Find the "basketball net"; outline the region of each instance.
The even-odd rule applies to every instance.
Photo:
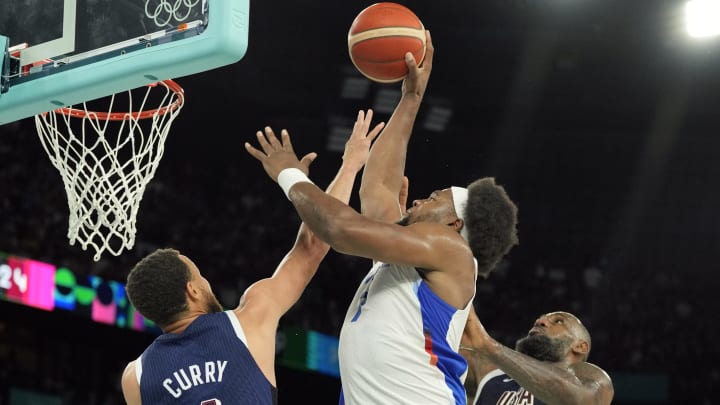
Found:
[[[171,126],[184,104],[184,93],[182,88],[171,79],[113,95],[102,101],[110,106],[105,109],[95,108],[92,100],[76,107],[65,107],[34,116],[40,140],[52,163],[61,174],[68,200],[69,212],[68,235],[70,246],[78,242],[84,251],[91,247],[95,250],[94,260],[98,261],[105,250],[118,257],[124,249],[130,250],[134,245],[136,230],[136,219],[140,203],[147,185],[154,175],[164,151],[164,144]],[[113,112],[113,108],[126,112]]]

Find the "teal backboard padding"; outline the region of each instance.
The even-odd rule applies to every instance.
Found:
[[[29,117],[65,106],[69,106],[103,97],[163,80],[173,79],[206,71],[238,62],[245,55],[248,44],[249,14],[249,0],[208,0],[208,26],[196,35],[192,35],[176,40],[145,47],[119,55],[76,66],[68,65],[59,69],[55,72],[10,85],[5,93],[0,94],[0,125]],[[0,36],[0,45],[7,42],[7,38]]]
[[[5,77],[7,76],[9,67],[9,61],[5,58],[9,44],[9,40],[7,37],[0,35],[0,98],[2,97],[2,93],[7,90]]]

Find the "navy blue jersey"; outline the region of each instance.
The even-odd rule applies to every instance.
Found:
[[[534,395],[522,388],[516,381],[500,370],[496,369],[487,374],[479,384],[474,403],[474,405],[545,405],[545,403],[535,398]]]
[[[169,404],[210,405],[233,405],[237,404],[268,405],[277,405],[277,390],[265,377],[248,350],[244,333],[238,319],[232,311],[201,315],[180,334],[162,334],[144,351],[136,365],[136,372],[140,386],[142,404],[155,405]]]

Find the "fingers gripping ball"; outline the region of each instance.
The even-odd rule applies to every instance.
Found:
[[[400,81],[409,73],[404,59],[404,55],[408,52],[412,53],[418,65],[423,61],[426,49],[426,38],[423,24],[413,11],[402,5],[389,2],[374,3],[360,12],[353,21],[348,34],[348,48],[351,60],[357,69],[365,76],[371,80],[382,83],[388,83]]]

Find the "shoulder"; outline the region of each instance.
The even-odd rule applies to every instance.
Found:
[[[135,375],[135,365],[137,360],[133,360],[127,364],[123,372],[122,378],[124,380],[129,377],[134,377]]]
[[[590,363],[586,362],[582,362],[577,364],[573,366],[573,370],[578,378],[583,379],[585,378],[595,380],[599,382],[606,382],[611,383],[610,375],[597,365]]]
[[[267,288],[268,279],[264,279],[255,283],[246,289],[241,298],[238,306],[232,310],[236,318],[247,332],[249,330],[256,330],[256,328],[274,328],[277,323],[280,316],[271,292],[272,288]]]
[[[127,404],[131,405],[140,404],[140,395],[138,379],[136,372],[136,365],[137,359],[127,364],[121,379],[121,384],[123,395]]]
[[[581,383],[587,387],[592,388],[600,395],[612,397],[614,390],[612,381],[608,373],[604,370],[596,365],[586,362],[575,364],[572,368],[576,376],[581,382]]]
[[[400,231],[410,233],[426,242],[428,247],[432,247],[433,250],[438,250],[448,254],[452,254],[455,259],[462,257],[467,259],[468,265],[472,264],[474,267],[474,256],[467,241],[456,231],[444,224],[433,222],[419,222],[406,226],[393,225]]]
[[[470,247],[465,239],[457,232],[445,225],[437,223],[427,222],[419,222],[405,227],[421,237],[429,252],[435,259],[436,267],[428,270],[438,270],[444,273],[457,274],[462,274],[462,281],[465,282],[475,278],[476,260]]]

